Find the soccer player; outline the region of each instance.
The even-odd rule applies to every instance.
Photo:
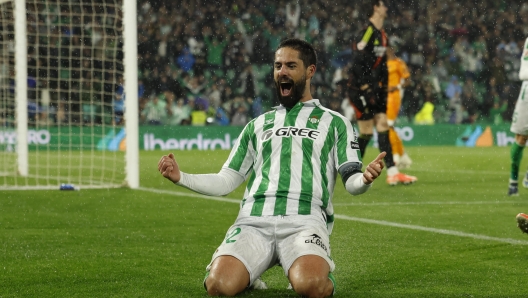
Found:
[[[510,154],[511,161],[509,185],[508,196],[518,196],[518,186],[519,170],[524,148],[525,148],[528,137],[528,94],[526,94],[528,90],[528,37],[525,42],[519,73],[519,78],[523,81],[519,96],[516,103],[511,125],[510,129],[515,135],[515,141],[511,147]],[[523,180],[523,186],[528,189],[528,170]]]
[[[366,29],[362,30],[353,43],[354,59],[350,69],[348,85],[348,96],[356,111],[356,117],[360,134],[358,141],[361,154],[364,157],[368,144],[373,136],[373,130],[375,126],[378,136],[379,150],[386,152],[385,159],[387,170],[387,181],[388,185],[409,184],[417,181],[416,177],[400,173],[394,162],[392,150],[389,138],[389,127],[386,114],[387,108],[388,76],[386,51],[388,40],[383,27],[383,22],[387,15],[387,8],[381,0],[369,0],[369,23]]]
[[[410,74],[407,65],[401,58],[397,57],[393,47],[388,46],[386,51],[387,57],[388,79],[388,88],[387,109],[386,113],[387,117],[387,121],[389,128],[389,138],[392,150],[394,161],[398,168],[402,169],[411,167],[412,161],[404,149],[402,141],[395,130],[394,125],[397,119],[401,105],[401,100],[403,96],[403,89],[410,84]]]
[[[172,153],[161,158],[157,168],[163,176],[176,184],[206,195],[225,195],[236,189],[244,180],[248,181],[237,219],[228,230],[225,238],[214,254],[208,267],[204,285],[209,295],[233,296],[249,288],[266,288],[259,277],[272,266],[280,264],[294,291],[304,297],[326,297],[332,295],[335,289],[335,280],[332,273],[336,265],[332,259],[329,238],[332,230],[334,218],[332,198],[338,172],[346,189],[352,196],[366,192],[383,169],[384,151],[361,172],[362,162],[354,130],[350,122],[340,114],[322,106],[319,100],[311,97],[310,84],[316,70],[317,59],[315,49],[305,41],[297,39],[288,39],[280,43],[275,53],[273,72],[275,84],[280,106],[252,120],[245,126],[220,172],[215,174],[189,174],[181,171]]]
[[[524,233],[528,233],[528,215],[527,215],[523,213],[519,213],[516,217],[517,225]]]

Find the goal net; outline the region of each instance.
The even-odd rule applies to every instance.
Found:
[[[0,0],[0,189],[58,189],[61,184],[72,184],[79,188],[138,187],[137,101],[136,26],[136,1],[120,0]],[[125,42],[132,43],[131,51],[125,53]],[[133,21],[125,21],[126,14]]]

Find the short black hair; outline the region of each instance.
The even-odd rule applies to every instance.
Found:
[[[307,67],[313,64],[313,65],[317,66],[317,55],[315,50],[313,46],[309,43],[303,40],[295,38],[291,38],[282,41],[276,50],[277,51],[282,48],[290,48],[295,50],[299,52],[299,59],[303,61],[305,67]]]
[[[368,18],[372,17],[374,14],[374,6],[379,6],[381,1],[383,1],[386,6],[386,0],[364,0],[361,13],[366,13],[366,14]]]

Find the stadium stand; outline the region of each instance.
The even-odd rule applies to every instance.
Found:
[[[338,111],[346,94],[342,84],[346,78],[346,70],[353,54],[350,45],[351,37],[359,30],[365,16],[359,5],[345,0],[256,1],[234,0],[200,1],[195,0],[138,0],[138,56],[140,93],[139,106],[144,124],[185,125],[197,122],[189,119],[174,121],[172,109],[181,109],[199,113],[202,119],[205,114],[207,124],[226,125],[236,118],[236,125],[241,125],[276,104],[271,73],[271,61],[274,49],[283,38],[294,36],[305,39],[314,44],[318,51],[320,76],[314,79],[313,97],[320,98],[323,104]],[[388,1],[389,15],[385,27],[398,55],[407,62],[412,74],[412,85],[406,90],[400,115],[401,121],[412,121],[425,102],[435,105],[435,123],[464,123],[509,121],[520,85],[517,76],[524,38],[528,35],[528,4],[518,0],[485,0],[477,2],[447,0],[441,1],[416,0],[412,1]],[[95,107],[83,102],[90,99],[82,94],[74,98],[61,98],[61,93],[54,91],[71,78],[96,75],[100,77],[104,88],[120,97],[123,89],[110,70],[123,65],[106,65],[97,57],[112,54],[84,52],[70,55],[71,59],[53,59],[53,53],[76,51],[75,43],[115,43],[115,47],[122,48],[122,41],[112,38],[113,33],[102,31],[95,24],[106,20],[85,18],[71,26],[62,26],[62,20],[57,20],[57,30],[71,30],[71,36],[88,31],[92,39],[41,40],[38,47],[30,47],[28,53],[47,50],[45,43],[54,43],[49,61],[28,61],[29,77],[49,63],[64,65],[64,71],[48,74],[50,80],[36,84],[49,84],[49,114],[46,121],[71,121],[80,125],[91,125],[112,120],[112,116],[95,118],[91,116]],[[46,14],[29,11],[28,30],[38,30],[35,24],[46,21]],[[93,64],[94,73],[68,71],[81,63]],[[84,112],[84,117],[65,117],[62,105]],[[154,106],[166,108],[166,113],[159,112],[156,119],[146,117]],[[453,89],[453,81],[457,81],[458,87]],[[452,92],[459,87],[461,92]],[[113,101],[110,95],[106,100]]]

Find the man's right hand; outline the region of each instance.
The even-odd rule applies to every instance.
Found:
[[[170,154],[162,156],[158,164],[158,170],[162,175],[162,176],[166,178],[174,183],[179,182],[181,176],[178,164],[175,160],[174,156],[171,152]]]
[[[383,159],[386,155],[386,154],[385,150],[377,156],[375,160],[368,164],[363,174],[363,182],[366,184],[371,184],[373,181],[379,177],[384,167]]]

